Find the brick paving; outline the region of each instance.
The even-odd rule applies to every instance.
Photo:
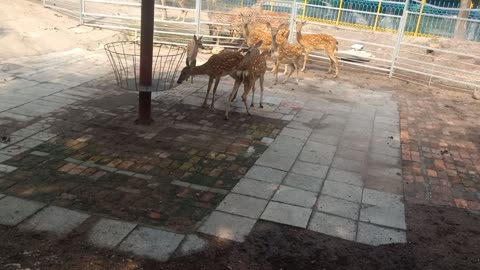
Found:
[[[200,108],[205,94],[205,78],[197,77],[194,84],[186,83],[173,90],[153,94],[154,123],[151,127],[135,126],[137,94],[116,88],[104,56],[79,50],[15,60],[16,64],[1,70],[11,77],[0,84],[0,203],[0,224],[66,234],[86,220],[96,220],[90,232],[90,243],[100,246],[119,249],[165,261],[174,253],[185,254],[205,248],[204,234],[242,242],[259,219],[291,225],[349,240],[374,245],[407,241],[403,199],[416,203],[431,203],[478,210],[480,197],[478,191],[479,164],[478,151],[478,114],[475,110],[461,111],[439,100],[428,100],[402,96],[398,102],[395,93],[363,89],[345,82],[305,77],[298,85],[266,86],[263,109],[251,107],[252,117],[247,117],[242,102],[234,102],[230,121],[223,120],[224,104],[233,84],[232,79],[224,78],[217,91],[216,112]],[[60,72],[50,72],[61,63]],[[48,222],[53,216],[59,216],[54,222]]]
[[[405,183],[405,195],[407,200],[417,203],[424,203],[458,207],[480,212],[480,138],[478,134],[480,127],[478,105],[457,103],[441,98],[418,99],[405,97],[401,104],[401,128],[403,172]]]

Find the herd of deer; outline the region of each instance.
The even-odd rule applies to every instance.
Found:
[[[296,22],[296,35],[297,43],[288,43],[289,29],[286,21],[271,19],[265,22],[265,13],[260,13],[255,6],[251,8],[241,8],[242,13],[238,13],[241,21],[239,25],[248,49],[244,56],[240,51],[224,51],[210,57],[204,65],[196,66],[196,57],[199,48],[204,48],[201,39],[194,36],[187,46],[187,56],[186,67],[182,70],[177,82],[181,83],[186,80],[196,75],[209,75],[209,80],[206,95],[202,107],[208,107],[207,102],[213,84],[212,100],[210,108],[214,110],[215,94],[221,78],[228,75],[232,77],[235,81],[232,91],[227,102],[225,117],[227,121],[231,102],[235,99],[240,85],[244,83],[244,91],[242,97],[248,115],[251,115],[247,105],[247,95],[252,91],[251,107],[254,107],[255,84],[258,79],[260,83],[260,108],[263,108],[264,75],[267,69],[266,59],[269,54],[275,64],[272,70],[274,74],[274,84],[276,84],[280,65],[285,65],[285,78],[282,83],[286,82],[295,70],[296,74],[296,80],[298,84],[300,64],[303,58],[303,66],[301,70],[304,71],[310,54],[312,50],[325,50],[330,60],[329,73],[335,68],[335,78],[338,74],[338,63],[335,53],[338,43],[334,37],[324,34],[302,34],[302,29],[306,22]],[[258,1],[261,6],[263,1]]]

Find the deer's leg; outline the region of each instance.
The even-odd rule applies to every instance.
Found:
[[[182,22],[185,22],[186,18],[188,14],[188,11],[184,10],[186,11],[182,11],[183,17]]]
[[[303,66],[301,70],[303,72],[305,71],[306,65],[309,57],[310,51],[311,50],[306,50],[305,52]]]
[[[288,72],[288,64],[285,64],[284,69],[283,75],[286,75]]]
[[[232,101],[236,96],[239,88],[241,84],[241,80],[236,79],[231,93],[230,93],[229,97],[227,101],[227,104],[225,114],[225,120],[228,120],[229,118],[228,113],[229,115],[230,107]]]
[[[191,61],[190,64],[192,66],[190,66],[192,70],[192,73],[193,74],[193,69],[196,65],[196,59],[195,59]],[[194,76],[192,75],[191,78],[191,82],[193,85],[193,78]]]
[[[204,102],[202,106],[203,107],[207,108],[208,107],[207,105],[207,101],[211,87],[214,79],[213,77],[209,77],[209,83],[208,81],[207,91]]]
[[[251,87],[252,95],[251,103],[250,107],[254,107],[254,103],[255,87],[255,81],[254,79],[253,84]]]
[[[278,60],[275,64],[275,68],[274,66],[275,70],[274,83],[275,86],[277,84],[278,80],[278,68],[280,64],[280,63]]]
[[[246,79],[244,82],[244,92],[242,96],[242,100],[245,106],[247,113],[247,115],[251,116],[247,103],[247,97],[249,92],[252,88],[253,87],[252,82],[250,79]],[[254,85],[254,82],[253,83]]]
[[[211,107],[209,107],[213,110],[215,110],[214,105],[215,101],[215,97],[216,91],[220,81],[221,77],[217,77],[215,83],[213,90],[212,97]]]
[[[264,74],[262,74],[259,79],[260,83],[260,90],[261,88],[260,97],[260,106],[258,107],[263,108],[263,101],[264,85]]]
[[[298,85],[299,81],[299,72],[300,68],[298,62],[296,62],[293,64],[296,71],[296,82]]]
[[[298,79],[298,72],[297,65],[295,64],[290,64],[291,68],[292,68],[285,79],[282,82],[282,84],[285,84],[286,82],[290,77],[295,70],[297,70],[297,81]]]

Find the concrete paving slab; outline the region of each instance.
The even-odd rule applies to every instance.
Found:
[[[314,213],[310,222],[307,229],[318,232],[337,237],[348,240],[353,241],[355,240],[356,228],[356,224],[353,220],[317,212]]]
[[[370,189],[389,193],[401,195],[403,194],[403,181],[398,178],[394,178],[394,179],[383,176],[375,176],[367,175],[366,177],[365,184],[365,188],[369,188]]]
[[[362,173],[366,170],[367,166],[367,164],[365,161],[361,161],[348,159],[337,157],[336,156],[333,160],[332,165],[333,168],[336,168],[341,170],[353,172]]]
[[[10,146],[9,146],[0,150],[0,154],[8,155],[13,156],[15,156],[27,151],[31,149],[24,147],[16,145],[12,145]]]
[[[290,172],[285,179],[283,184],[292,187],[308,191],[317,192],[319,192],[324,180],[322,178],[318,178],[311,176],[304,175],[291,172]]]
[[[295,129],[306,130],[304,131],[312,132],[313,130],[312,128],[308,126],[309,125],[305,123],[300,121],[294,121],[296,120],[292,121],[287,125],[288,128]],[[299,112],[297,115],[298,117],[298,115],[303,112]]]
[[[286,170],[288,171],[292,166],[296,158],[292,157],[286,157],[278,156],[275,152],[271,151],[269,149],[263,153],[261,157],[257,160],[255,164],[267,167],[269,167],[282,170]]]
[[[0,193],[0,199],[4,198],[5,197],[7,196],[5,195]]]
[[[322,144],[314,141],[307,141],[303,149],[300,153],[299,160],[306,162],[329,166],[331,163],[336,151],[336,147],[331,145],[326,144]]]
[[[275,169],[263,166],[253,165],[249,170],[245,176],[247,178],[277,184],[281,183],[283,179],[287,173],[286,171]]]
[[[368,188],[364,188],[362,198],[362,203],[365,204],[372,205],[389,208],[404,208],[404,204],[402,199],[403,199],[401,195],[390,193],[374,190]]]
[[[317,193],[307,191],[291,187],[281,185],[271,200],[290,204],[310,208],[314,205],[317,198]]]
[[[291,171],[295,173],[304,175],[311,176],[323,179],[325,178],[328,170],[328,166],[313,164],[300,161],[296,161]]]
[[[402,181],[401,172],[401,168],[398,168],[386,166],[369,166],[367,172],[367,174],[372,176],[379,177],[386,177],[391,179],[395,179],[401,182]]]
[[[186,236],[184,240],[181,244],[179,248],[177,250],[175,255],[178,256],[185,256],[193,254],[202,251],[208,247],[208,241],[194,234],[191,234]]]
[[[119,250],[132,253],[139,256],[143,256],[157,260],[162,262],[167,261],[177,248],[185,236],[184,235],[145,227],[138,227],[119,245]]]
[[[362,161],[366,161],[369,153],[365,151],[361,151],[345,148],[338,147],[336,154],[335,152],[335,157],[347,159],[351,160]]]
[[[33,216],[24,222],[19,226],[21,229],[35,231],[43,231],[53,233],[57,235],[65,235],[69,233],[78,226],[86,220],[90,216],[87,214],[78,212],[67,209],[54,206],[50,206],[37,213]]]
[[[47,141],[57,136],[58,135],[48,132],[39,132],[31,137],[31,139],[39,140],[43,141]]]
[[[318,211],[336,215],[354,220],[357,220],[359,216],[360,204],[358,203],[332,197],[325,195],[321,195],[317,203],[317,207]]]
[[[394,157],[382,154],[373,153],[369,153],[368,157],[368,161],[370,165],[377,166],[389,166],[401,168],[401,159],[397,157]]]
[[[16,167],[2,164],[0,164],[0,173],[5,174],[7,174],[12,172],[16,170],[17,169]]]
[[[306,142],[306,141],[309,136],[311,132],[307,130],[304,130],[294,129],[286,127],[280,132],[279,136],[287,136],[295,138],[301,140],[302,142]]]
[[[379,245],[395,243],[406,243],[406,232],[401,230],[391,229],[378,226],[361,222],[359,222],[358,229],[357,238],[357,242],[376,246]]]
[[[261,219],[275,222],[288,225],[304,228],[306,228],[308,223],[309,218],[311,214],[312,210],[307,208],[276,202],[271,201],[267,206],[264,212],[261,217]]]
[[[323,194],[333,197],[355,202],[361,202],[362,192],[362,188],[357,186],[347,184],[328,180],[326,180],[324,184],[324,186],[322,190],[322,194]]]
[[[319,143],[331,145],[335,146],[339,144],[340,138],[340,137],[336,135],[326,134],[327,135],[313,133],[312,134],[309,139],[311,141],[317,142]]]
[[[276,156],[287,157],[295,159],[302,149],[304,142],[296,138],[291,137],[287,136],[278,136],[275,140],[270,146],[266,152],[271,152],[275,154]]]
[[[376,224],[380,225],[404,230],[406,229],[405,216],[404,208],[393,208],[383,207],[368,205],[363,204],[360,213],[360,220],[364,222]]]
[[[217,211],[214,211],[207,219],[198,230],[199,232],[215,236],[221,238],[227,239],[239,242],[243,242],[252,229],[256,222],[256,220],[250,218],[233,215]]]
[[[275,191],[278,187],[278,185],[250,179],[246,178],[242,178],[233,189],[232,192],[259,198],[264,199],[270,199]]]
[[[398,148],[387,146],[385,146],[377,144],[373,144],[371,148],[372,153],[381,154],[387,155],[393,157],[400,158],[401,154],[401,150]]]
[[[0,200],[0,224],[8,226],[14,226],[29,217],[42,208],[45,204],[37,202],[20,199],[13,197],[8,196]]]
[[[26,139],[17,143],[16,144],[16,145],[27,148],[33,148],[44,143],[43,141],[31,139]]]
[[[370,144],[370,140],[366,139],[351,138],[347,137],[343,137],[339,143],[339,147],[344,148],[350,149],[354,150],[367,152],[369,149]]]
[[[95,225],[89,232],[88,237],[90,242],[96,246],[106,248],[114,248],[135,228],[136,224],[131,223],[117,220],[102,218]]]
[[[217,210],[233,214],[247,217],[251,218],[258,219],[263,211],[268,202],[267,200],[251,197],[233,193],[228,194],[221,203],[218,205]]]
[[[359,173],[333,168],[331,168],[328,173],[327,178],[328,180],[345,183],[353,185],[362,187],[364,184],[362,175]]]
[[[12,135],[10,136],[26,137],[24,138],[29,137],[39,132],[39,131],[31,129],[24,128],[19,130],[18,130],[10,134]]]

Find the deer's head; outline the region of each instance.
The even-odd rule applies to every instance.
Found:
[[[306,21],[295,21],[296,23],[296,31],[299,32],[302,30],[303,26],[307,25],[306,24]]]
[[[192,71],[191,67],[187,65],[183,68],[177,81],[178,84],[180,84],[184,81],[189,79],[191,75]]]
[[[202,40],[203,36],[201,36],[197,38],[196,34],[195,36],[194,34],[193,39],[196,47],[201,49],[205,49],[205,47],[203,45]]]

